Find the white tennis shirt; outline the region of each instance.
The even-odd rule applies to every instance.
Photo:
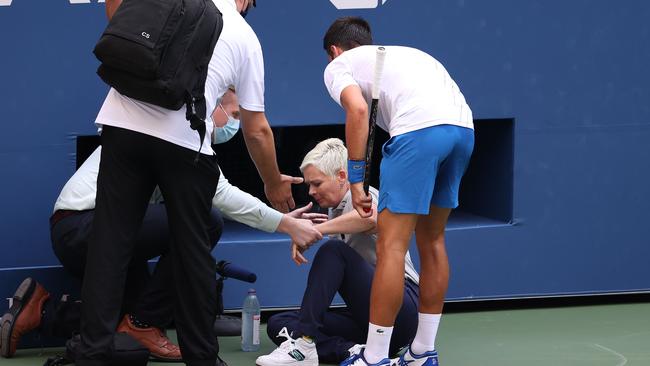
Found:
[[[205,90],[207,116],[211,115],[220,99],[231,84],[235,87],[241,107],[250,111],[264,111],[264,67],[262,49],[256,34],[236,10],[234,0],[213,0],[217,7],[223,13],[223,29],[215,48],[209,64]],[[123,95],[111,88],[95,120],[98,126],[107,125],[126,129],[159,138],[194,151],[199,150],[200,142],[197,131],[191,129],[189,122],[185,118],[186,109],[184,105],[178,112],[133,99]],[[215,153],[211,150],[212,121],[206,117],[206,135],[200,153],[211,155]]]
[[[473,121],[472,112],[456,84],[442,64],[431,56],[414,48],[398,46],[385,46],[386,50],[385,62],[380,84],[377,125],[389,133],[391,137],[435,125],[450,124],[473,129]],[[350,85],[358,85],[367,101],[370,105],[377,46],[361,46],[342,53],[327,66],[324,73],[324,82],[331,97],[340,105],[341,92]]]

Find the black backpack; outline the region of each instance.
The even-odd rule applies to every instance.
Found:
[[[135,99],[169,109],[178,110],[185,104],[187,109],[186,116],[193,129],[199,132],[202,147],[205,131],[206,106],[204,92],[209,62],[223,26],[222,15],[211,0],[123,0],[113,16],[94,49],[94,54],[102,62],[97,71],[102,80],[122,94]]]

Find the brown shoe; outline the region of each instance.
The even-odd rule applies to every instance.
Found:
[[[173,343],[165,336],[161,330],[155,327],[140,328],[135,326],[130,320],[128,313],[123,319],[117,328],[117,332],[122,332],[128,334],[139,342],[149,350],[153,359],[167,361],[183,361],[179,347]]]
[[[26,278],[14,293],[12,306],[4,315],[0,321],[0,355],[8,359],[14,355],[21,336],[39,327],[41,323],[42,312],[45,301],[49,299],[50,295],[41,285],[31,278]]]

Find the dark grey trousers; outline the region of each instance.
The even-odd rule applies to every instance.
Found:
[[[82,366],[108,364],[111,357],[114,332],[118,323],[128,269],[134,254],[135,243],[153,191],[157,184],[160,188],[166,204],[171,241],[167,258],[171,262],[172,274],[168,286],[174,294],[174,318],[182,354],[187,365],[195,366],[214,365],[218,354],[218,345],[213,329],[216,312],[216,263],[212,256],[208,233],[211,200],[215,193],[219,175],[216,157],[201,154],[198,163],[194,162],[196,152],[157,138],[128,130],[108,126],[104,126],[101,138],[102,150],[98,181],[95,213],[90,235],[82,292],[81,342],[80,357],[75,364]]]

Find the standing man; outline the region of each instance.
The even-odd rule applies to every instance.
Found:
[[[377,264],[371,291],[370,320],[366,346],[340,365],[390,365],[388,352],[395,319],[402,303],[404,283],[404,260],[411,236],[414,230],[421,264],[418,326],[415,338],[399,362],[413,366],[438,364],[435,340],[448,282],[449,269],[444,240],[444,231],[450,211],[458,205],[458,188],[472,153],[474,140],[472,113],[457,85],[439,62],[424,52],[408,47],[388,46],[380,88],[377,125],[389,133],[391,138],[383,147],[383,160],[380,167],[380,189],[377,207],[378,217]],[[331,97],[346,110],[346,137],[349,156],[348,169],[354,207],[362,217],[371,217],[373,200],[363,192],[363,176],[368,128],[368,102],[371,96],[376,49],[373,45],[369,24],[358,16],[337,19],[330,27],[324,37],[324,47],[330,61],[324,73],[324,80]]]
[[[174,317],[183,360],[190,366],[210,366],[226,364],[218,357],[218,345],[213,329],[216,312],[216,264],[210,253],[207,229],[211,200],[215,193],[219,176],[216,158],[210,146],[212,123],[206,123],[207,134],[204,141],[197,141],[195,132],[185,118],[185,110],[173,111],[127,97],[111,88],[95,121],[102,128],[102,152],[98,178],[95,215],[90,237],[82,294],[81,342],[77,366],[106,365],[110,363],[114,333],[118,323],[127,268],[133,253],[134,239],[140,227],[154,188],[157,184],[165,198],[171,237],[169,252],[173,275],[170,287],[176,295],[174,302]],[[254,4],[246,0],[213,0],[223,16],[223,29],[208,66],[205,94],[208,115],[214,111],[217,101],[231,85],[237,90],[241,111],[241,126],[251,156],[265,185],[265,191],[271,203],[285,213],[295,205],[291,196],[290,181],[281,176],[277,166],[273,136],[264,112],[264,76],[262,50],[255,33],[239,14]],[[121,0],[106,0],[106,9],[109,20],[121,4]],[[195,162],[196,151],[200,151],[200,158]]]

